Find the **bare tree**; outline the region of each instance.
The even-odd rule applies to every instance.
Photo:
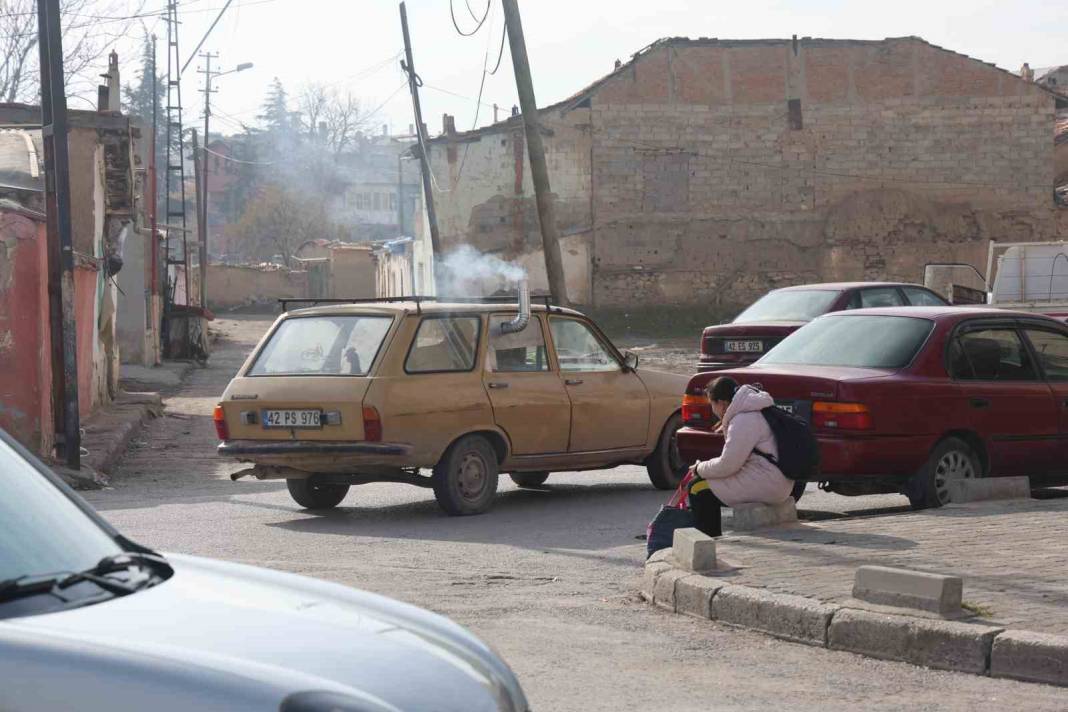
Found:
[[[108,50],[119,40],[126,36],[135,22],[143,16],[143,0],[132,9],[129,3],[112,0],[60,0],[62,35],[67,94],[91,100],[97,83],[96,72],[89,70],[99,64]],[[36,103],[40,98],[37,0],[0,0],[0,101]]]
[[[308,135],[316,137],[328,147],[335,157],[344,152],[355,140],[358,133],[365,127],[367,122],[358,99],[350,92],[341,93],[325,85],[313,83],[305,86],[300,96],[298,108],[302,118],[302,124]],[[326,130],[320,136],[321,129]]]

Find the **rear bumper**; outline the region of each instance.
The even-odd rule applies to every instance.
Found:
[[[831,481],[858,478],[881,477],[905,478],[911,476],[923,465],[936,441],[935,436],[859,436],[839,437],[819,435],[821,458],[821,480]],[[684,428],[678,432],[678,444],[680,455],[684,461],[706,460],[720,455],[724,437],[720,434],[693,428]]]
[[[402,443],[389,443],[338,441],[282,441],[228,440],[220,443],[217,449],[218,455],[238,457],[253,457],[259,455],[364,455],[386,457],[401,457],[410,455],[414,449],[411,445]]]

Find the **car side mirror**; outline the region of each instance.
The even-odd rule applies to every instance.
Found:
[[[637,370],[639,362],[638,356],[632,352],[626,351],[624,354],[624,363],[626,370],[631,371]]]

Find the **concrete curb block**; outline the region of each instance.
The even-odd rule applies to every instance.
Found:
[[[992,646],[995,639],[1004,629],[985,625],[918,618],[843,608],[833,617],[828,632],[828,647],[884,659],[897,660],[934,668],[985,675],[989,667]]]
[[[642,592],[645,599],[673,612],[751,629],[795,642],[938,669],[1068,686],[1068,637],[1010,630],[981,623],[952,621],[870,611],[829,604],[801,596],[775,593],[762,589],[725,583],[722,579],[695,574],[677,567],[665,556],[647,562]]]
[[[826,646],[828,626],[839,607],[821,603],[812,599],[786,594],[778,594],[743,586],[727,585],[717,591],[711,601],[713,617],[721,622],[754,629],[788,640]]]
[[[1005,632],[994,639],[990,663],[990,672],[992,676],[1059,685],[1068,685],[1068,637],[1023,631],[1010,631]]]

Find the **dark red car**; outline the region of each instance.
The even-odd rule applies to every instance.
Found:
[[[1034,486],[1068,483],[1068,325],[1041,315],[984,308],[936,307],[872,309],[828,314],[799,329],[749,368],[694,375],[688,385],[682,410],[685,426],[678,434],[678,447],[685,462],[718,456],[723,437],[709,430],[715,420],[703,391],[716,376],[728,375],[743,383],[759,383],[775,397],[777,404],[808,420],[821,444],[821,478],[825,489],[845,495],[902,492],[917,509],[947,503],[949,482],[955,478],[1027,475]]]
[[[752,304],[729,324],[706,327],[703,333],[698,371],[703,372],[744,366],[754,362],[787,336],[813,319],[826,313],[861,308],[905,306],[942,306],[948,303],[936,293],[920,285],[898,283],[854,282],[803,285],[773,290]]]

